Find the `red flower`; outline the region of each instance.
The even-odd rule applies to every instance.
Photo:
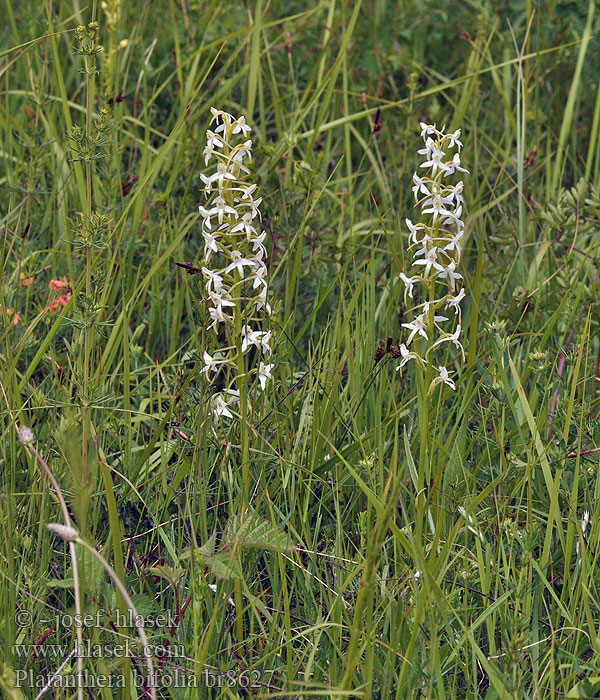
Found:
[[[64,278],[58,279],[60,280],[52,279],[49,283],[49,287],[51,290],[58,291],[62,289],[71,286],[68,280]]]
[[[63,295],[58,297],[54,300],[49,303],[47,308],[50,313],[55,313],[67,304],[72,294],[68,292]]]
[[[17,325],[19,321],[19,314],[15,312],[12,308],[7,307],[6,309],[6,313],[10,316],[12,315],[12,321],[13,325]]]

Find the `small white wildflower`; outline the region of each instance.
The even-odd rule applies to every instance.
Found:
[[[33,433],[31,429],[23,425],[19,425],[17,428],[17,432],[19,440],[23,446],[31,445],[35,442],[35,438]]]
[[[207,165],[215,150],[215,148],[223,148],[223,143],[215,133],[209,130],[207,132],[207,144],[203,152],[205,156],[205,165]]]
[[[444,383],[450,387],[451,389],[455,390],[455,385],[452,379],[450,379],[449,374],[447,368],[443,366],[438,366],[439,375],[435,377],[432,381],[430,386],[430,390],[434,388],[436,384],[440,383]]]
[[[244,135],[252,130],[250,126],[246,123],[244,115],[237,118],[233,123],[233,127],[231,133],[236,134],[242,132]]]
[[[212,215],[210,211],[205,208],[201,205],[198,208],[200,213],[204,220],[203,222],[203,226],[210,230],[212,229],[211,217]]]
[[[417,354],[408,350],[405,344],[401,344],[399,349],[400,349],[401,356],[402,358],[400,362],[396,367],[396,371],[400,370],[410,359],[417,359]]]
[[[460,292],[455,296],[451,296],[446,299],[445,306],[447,308],[451,307],[454,308],[455,314],[459,316],[459,322],[460,320],[461,311],[460,306],[460,302],[465,298],[466,294],[464,288],[461,288]]]
[[[259,338],[260,346],[264,354],[270,354],[271,352],[272,331],[270,330],[268,331],[263,331],[258,334]]]
[[[205,243],[205,258],[208,262],[212,253],[218,253],[219,249],[217,243],[217,236],[205,231],[202,231],[202,235]]]
[[[204,265],[201,270],[205,278],[207,279],[206,286],[207,291],[214,290],[212,291],[219,292],[222,288],[223,282],[223,278],[215,271],[211,270]]]
[[[413,298],[414,286],[416,282],[420,279],[418,276],[408,277],[402,272],[399,275],[399,277],[405,286],[404,299],[406,304],[406,296]]]
[[[234,308],[235,304],[230,295],[222,289],[218,291],[212,291],[208,292],[208,296],[210,300],[213,307],[218,310],[222,314],[222,307],[229,307]]]
[[[266,277],[267,273],[267,269],[265,265],[260,266],[256,267],[254,271],[249,275],[249,280],[254,283],[252,285],[253,289],[255,289],[262,285],[267,286]]]
[[[217,307],[210,307],[208,310],[212,322],[207,328],[207,330],[213,330],[218,331],[218,324],[227,322],[231,320],[231,318],[223,312],[223,310],[221,306]]]
[[[443,272],[445,268],[438,262],[437,257],[437,248],[435,246],[426,251],[424,259],[415,260],[413,264],[416,265],[424,265],[425,267],[423,274],[426,279],[429,275],[430,271],[432,267],[439,272]],[[422,251],[414,254],[416,255]]]
[[[231,397],[225,398],[222,393],[218,393],[213,396],[213,414],[215,418],[225,417],[228,418],[233,418],[233,415],[229,409],[229,405],[234,401]]]
[[[441,249],[444,251],[453,253],[454,251],[459,257],[461,253],[461,243],[463,235],[462,231],[458,231],[456,235],[447,238],[439,239],[445,241],[450,241]]]
[[[440,224],[440,230],[446,230],[450,226],[455,226],[458,234],[464,229],[464,221],[460,218],[462,214],[462,205],[460,205],[452,212],[450,212],[450,215],[442,220]]]
[[[468,173],[468,170],[460,166],[461,161],[459,153],[455,153],[453,158],[451,162],[446,166],[445,174],[450,175],[457,171]]]
[[[216,372],[219,370],[219,366],[227,362],[227,360],[219,357],[213,357],[208,353],[204,350],[203,356],[204,366],[201,370],[201,373],[207,373],[207,376],[210,371]]]
[[[244,266],[254,267],[254,262],[252,259],[244,258],[242,253],[238,250],[232,250],[230,254],[232,261],[229,266],[225,270],[225,274],[235,269],[236,269],[240,278],[244,278],[245,275],[244,270]]]
[[[239,231],[244,231],[250,240],[252,234],[257,234],[256,230],[252,224],[253,220],[252,213],[248,212],[243,214],[241,218],[235,226],[231,229],[231,233],[235,233]]]
[[[206,134],[207,140],[207,144],[213,147],[223,148],[224,146],[223,142],[212,130],[207,130]]]
[[[413,322],[407,323],[403,323],[402,326],[410,330],[411,332],[406,343],[407,347],[411,343],[415,335],[418,334],[425,338],[426,340],[428,339],[423,313],[415,318]]]
[[[418,201],[418,197],[419,193],[428,196],[432,195],[427,186],[427,183],[414,172],[413,177],[414,187],[413,185],[412,189],[415,201]]]
[[[257,200],[251,199],[246,205],[251,207],[251,212],[252,218],[259,216],[260,218],[260,212],[258,208],[262,202],[262,197],[260,197],[256,199]]]
[[[246,325],[242,327],[242,341],[241,350],[244,354],[248,348],[253,345],[260,348],[260,331],[254,331],[250,326]]]
[[[590,520],[590,515],[589,511],[585,510],[583,518],[581,524],[582,536],[585,536]]]
[[[225,401],[220,394],[215,396],[214,403],[214,413],[215,417],[219,418],[223,416],[229,418],[233,418],[233,414],[229,410]]]
[[[245,137],[252,131],[244,116],[235,117],[222,110],[211,108],[211,125],[216,122],[206,133],[205,164],[216,159],[212,173],[201,175],[207,202],[198,208],[202,219],[202,234],[204,241],[204,257],[201,268],[206,292],[207,310],[210,317],[209,329],[227,338],[226,346],[220,352],[208,347],[204,351],[202,373],[208,376],[220,370],[220,377],[225,385],[238,386],[238,389],[228,389],[214,396],[210,407],[215,419],[235,417],[230,407],[232,402],[239,401],[240,382],[248,383],[248,377],[256,376],[261,390],[272,373],[273,363],[259,362],[259,358],[244,358],[244,371],[239,372],[237,352],[247,353],[253,345],[264,355],[271,354],[271,330],[257,330],[255,324],[261,324],[261,316],[268,318],[271,314],[268,293],[265,238],[267,233],[260,228],[262,197],[257,196],[258,184],[250,181],[249,165],[252,161],[252,141]],[[237,335],[238,322],[242,326],[241,340]],[[252,362],[259,364],[255,371],[247,365]],[[252,389],[248,387],[247,397],[251,397]]]
[[[417,150],[417,154],[424,155],[428,158],[430,158],[435,148],[435,141],[429,136],[424,137],[425,141],[425,147]]]
[[[218,125],[215,129],[216,133],[222,132],[231,131],[232,116],[226,112],[219,110],[215,110],[213,113],[213,120],[219,117],[222,119],[222,123]],[[213,108],[210,109],[213,111]]]
[[[436,132],[435,127],[431,125],[429,125],[423,122],[420,122],[421,132],[421,138],[426,139],[428,135],[433,134]]]
[[[460,322],[456,328],[455,332],[447,335],[440,338],[432,344],[430,350],[432,350],[436,347],[445,342],[451,342],[461,353],[463,360],[465,359],[465,355],[463,347],[459,339],[461,331],[461,327]]]
[[[252,245],[253,252],[259,252],[263,255],[266,253],[265,248],[263,244],[266,236],[266,231],[262,231],[261,234],[250,239],[249,241]]]
[[[457,129],[456,131],[452,133],[449,137],[449,146],[452,148],[456,146],[460,149],[463,145],[459,138],[461,134],[461,130]]]
[[[464,184],[462,180],[452,186],[448,187],[447,190],[457,204],[463,203],[463,198],[462,193],[464,188]]]
[[[417,235],[419,231],[425,230],[424,224],[418,224],[414,225],[407,217],[405,221],[410,232],[409,238],[409,242],[414,244],[418,243]]]
[[[452,259],[447,266],[443,267],[441,271],[439,271],[437,277],[441,279],[447,278],[449,283],[449,284],[453,284],[455,280],[462,279],[462,275],[455,272],[456,266],[456,262]]]
[[[253,183],[252,185],[246,186],[241,187],[237,188],[242,193],[241,200],[248,199],[252,201],[253,194],[257,188],[257,184]]]
[[[423,206],[422,213],[424,214],[433,213],[433,222],[435,222],[439,216],[453,217],[453,213],[445,208],[443,204],[452,203],[454,197],[450,196],[443,196],[439,193],[428,199],[423,202]]]
[[[267,313],[270,317],[272,311],[271,307],[267,300],[267,287],[265,284],[260,290],[254,301],[256,311],[260,311],[263,307]]]
[[[421,136],[425,143],[418,153],[426,157],[419,167],[427,172],[420,175],[414,172],[412,190],[415,201],[420,204],[424,220],[414,223],[409,218],[405,219],[409,232],[410,249],[414,248],[412,266],[421,268],[420,274],[412,276],[401,272],[399,276],[404,285],[404,302],[415,297],[416,281],[422,283],[429,301],[415,304],[413,308],[423,307],[423,311],[411,322],[402,324],[410,333],[405,343],[400,346],[401,361],[398,369],[411,359],[418,359],[422,367],[430,354],[446,342],[452,342],[460,352],[464,361],[465,356],[460,337],[462,326],[460,302],[465,298],[464,288],[456,295],[454,284],[463,277],[457,270],[461,255],[464,232],[464,223],[462,219],[464,182],[460,180],[454,184],[446,182],[446,178],[456,172],[468,172],[461,165],[459,152],[462,147],[460,128],[448,134],[433,125],[420,122]],[[441,306],[454,309],[458,322],[454,332],[445,332],[436,324],[449,319],[437,313]],[[439,365],[437,374],[430,384],[430,390],[442,383],[454,389],[455,384],[445,367]],[[407,350],[417,335],[424,338],[428,345],[423,359],[416,351]],[[435,293],[439,284],[447,286],[447,293],[439,296]],[[442,335],[436,339],[437,331],[442,331]]]
[[[209,210],[209,215],[212,215],[216,214],[218,219],[219,225],[223,225],[224,216],[227,214],[237,217],[237,211],[231,206],[227,204],[223,197],[219,195],[213,202],[214,206]]]
[[[420,166],[422,168],[431,168],[432,174],[435,174],[437,169],[439,169],[447,173],[449,169],[449,167],[443,160],[445,152],[434,146],[429,149],[424,149],[425,151],[430,150],[427,154],[428,160],[424,161]]]
[[[429,318],[430,302],[425,302],[423,305],[423,314],[422,314],[425,318]],[[433,319],[434,323],[437,323],[448,320],[447,317],[439,315],[434,313]],[[431,303],[436,303],[440,300],[436,300]]]
[[[79,537],[79,533],[73,527],[56,523],[51,523],[46,526],[52,533],[64,540],[68,542],[71,542],[75,540]]]
[[[261,361],[259,365],[258,376],[259,382],[262,390],[264,391],[266,384],[267,379],[272,379],[272,369],[275,365],[273,363],[269,364],[265,364]]]

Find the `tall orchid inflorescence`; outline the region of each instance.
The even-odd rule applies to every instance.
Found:
[[[400,272],[400,278],[405,286],[404,299],[414,299],[415,284],[419,283],[423,290],[424,301],[415,305],[415,310],[420,310],[412,322],[401,324],[410,331],[407,341],[400,345],[400,362],[396,369],[402,368],[409,360],[414,359],[423,367],[433,362],[434,351],[450,341],[464,358],[464,349],[459,339],[461,332],[461,314],[460,303],[465,297],[465,289],[455,290],[462,275],[456,271],[460,260],[464,223],[461,218],[463,207],[463,181],[450,184],[449,178],[459,172],[469,172],[460,165],[460,129],[448,135],[433,125],[421,123],[421,134],[426,146],[417,152],[426,158],[419,168],[426,170],[423,174],[414,173],[412,189],[416,203],[421,205],[421,212],[425,220],[415,224],[406,219],[409,232],[410,250],[414,250],[412,263],[416,274],[410,277]],[[442,382],[455,390],[455,385],[444,365],[438,365],[429,386],[429,391]],[[442,309],[453,309],[457,322],[454,332],[449,332],[439,325],[450,320],[437,312]],[[412,342],[419,337],[423,338],[420,353]],[[442,296],[437,297],[440,282],[444,287]],[[455,149],[453,155],[447,152]]]
[[[242,115],[236,119],[229,113],[211,107],[215,129],[207,131],[207,142],[204,152],[206,166],[211,160],[216,161],[216,170],[209,176],[202,175],[207,204],[198,208],[203,219],[204,259],[202,265],[208,309],[211,321],[208,330],[213,330],[219,340],[226,339],[216,351],[204,350],[202,371],[210,381],[230,368],[229,376],[221,377],[225,388],[213,396],[212,413],[215,419],[232,418],[231,406],[244,401],[250,374],[257,376],[260,388],[264,391],[267,380],[272,379],[273,364],[268,361],[271,354],[272,331],[264,328],[264,320],[272,315],[268,299],[267,270],[264,260],[266,253],[264,243],[266,232],[261,230],[259,207],[263,198],[255,196],[258,184],[252,183],[247,165],[252,161],[252,141],[245,138],[251,129]],[[258,366],[249,370],[245,357],[254,347],[258,356]]]

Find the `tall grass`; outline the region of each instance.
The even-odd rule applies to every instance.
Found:
[[[77,2],[6,3],[0,13],[1,246],[0,269],[0,457],[1,471],[0,622],[3,651],[0,686],[10,700],[37,697],[56,672],[65,680],[77,672],[78,658],[91,676],[108,675],[125,686],[90,690],[91,697],[150,697],[138,635],[125,616],[133,608],[153,623],[144,629],[153,650],[159,698],[524,698],[597,697],[600,688],[598,334],[598,232],[600,223],[598,41],[594,3],[524,3],[255,2],[124,2],[109,0],[96,8],[98,55],[81,55],[75,28],[93,21],[94,8]],[[249,459],[241,458],[239,429],[213,431],[208,408],[212,391],[200,371],[206,335],[202,275],[192,274],[204,255],[199,209],[210,106],[244,115],[253,128],[255,178],[260,185],[274,318],[274,379],[247,424]],[[463,366],[448,342],[446,365],[455,369],[456,392],[438,391],[420,423],[414,367],[397,374],[389,348],[401,342],[409,310],[398,275],[411,263],[404,218],[413,214],[411,177],[419,161],[419,120],[463,129],[467,218],[461,270],[469,296],[462,313],[466,362]],[[45,526],[65,521],[55,489],[31,450],[19,443],[17,425],[31,427],[37,450],[62,490],[73,526],[102,555],[131,598],[130,604],[95,558],[63,543]],[[103,652],[85,659],[76,647],[75,589],[92,621],[80,629],[83,640]],[[70,698],[75,690],[52,686],[42,697]],[[248,484],[250,514],[238,506]],[[48,282],[64,278],[69,286],[54,292]],[[114,651],[127,641],[130,653]]]

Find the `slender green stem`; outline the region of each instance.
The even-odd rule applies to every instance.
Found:
[[[241,509],[245,509],[248,504],[249,480],[249,466],[248,457],[249,451],[247,425],[247,381],[244,356],[242,350],[242,325],[241,290],[243,282],[240,278],[240,294],[236,297],[235,317],[237,378],[236,383],[239,392],[240,408],[240,449],[242,480]],[[238,642],[241,646],[244,640],[243,625],[243,605],[241,585],[240,579],[236,578],[234,582],[235,618],[235,634]]]
[[[91,355],[93,342],[93,328],[89,314],[90,310],[92,266],[91,234],[90,230],[92,214],[92,175],[91,154],[89,150],[92,140],[92,114],[94,94],[94,59],[87,54],[84,58],[86,93],[86,115],[85,120],[86,142],[85,174],[86,186],[86,196],[85,231],[86,240],[85,251],[85,297],[83,378],[82,419],[82,488],[85,489],[89,487],[88,460],[89,423],[90,419],[89,405]],[[86,524],[84,520],[80,525],[84,534],[86,531]]]
[[[37,462],[45,473],[53,487],[61,508],[66,527],[72,527],[72,523],[66,502],[59,484],[47,463],[32,443],[24,445],[34,457]],[[82,591],[78,573],[78,566],[76,552],[74,543],[71,540],[69,547],[73,577],[73,589],[76,614],[80,617],[82,613]],[[81,624],[75,626],[77,645],[75,652],[77,661],[77,674],[79,680],[77,684],[77,696],[78,700],[83,700],[84,696],[83,675],[83,658],[81,651],[83,648],[83,636]],[[4,388],[0,383],[0,387],[8,406],[9,413],[11,413]]]
[[[80,537],[78,537],[73,541],[79,544],[95,558],[103,567],[115,584],[133,615],[136,621],[142,619],[135,606],[124,585],[104,557],[92,546]],[[150,648],[151,649],[143,624],[136,624],[136,628],[142,644],[143,653],[148,671],[147,686],[152,700],[157,700],[156,687],[156,681]]]
[[[249,467],[249,444],[248,425],[247,376],[244,356],[241,349],[242,341],[242,315],[241,300],[238,296],[236,300],[235,319],[236,341],[236,356],[237,372],[236,385],[239,392],[240,408],[240,453],[242,480],[242,507],[246,507],[249,502],[250,472]],[[243,284],[243,280],[239,279],[240,293]]]
[[[428,366],[424,368],[417,364],[417,383],[418,405],[419,429],[419,455],[418,472],[417,491],[415,507],[415,537],[420,542],[422,531],[424,510],[421,505],[426,501],[425,488],[427,468],[427,450],[428,436],[429,406],[427,392],[428,382],[427,372]]]
[[[419,489],[422,489],[429,484],[430,476],[430,466],[428,458],[429,428],[429,397],[428,393],[432,378],[432,371],[431,362],[427,361],[424,368],[420,374],[421,380],[419,389],[420,393],[420,444],[419,473],[423,482],[419,484]],[[427,335],[429,340],[423,340],[423,344],[427,346],[421,356],[425,358],[427,355],[427,347],[433,335],[435,310],[434,299],[435,301],[435,279],[433,276],[428,286],[428,293],[429,307],[426,322]]]
[[[365,628],[363,617],[372,597],[376,579],[376,564],[381,552],[381,547],[387,532],[389,523],[397,503],[398,494],[400,489],[400,479],[392,477],[389,496],[376,521],[370,534],[362,577],[360,582],[354,609],[354,614],[350,631],[350,639],[346,653],[346,666],[344,675],[341,682],[341,688],[345,690],[350,688],[355,671],[359,653],[359,643],[364,634],[369,634],[371,629]]]

